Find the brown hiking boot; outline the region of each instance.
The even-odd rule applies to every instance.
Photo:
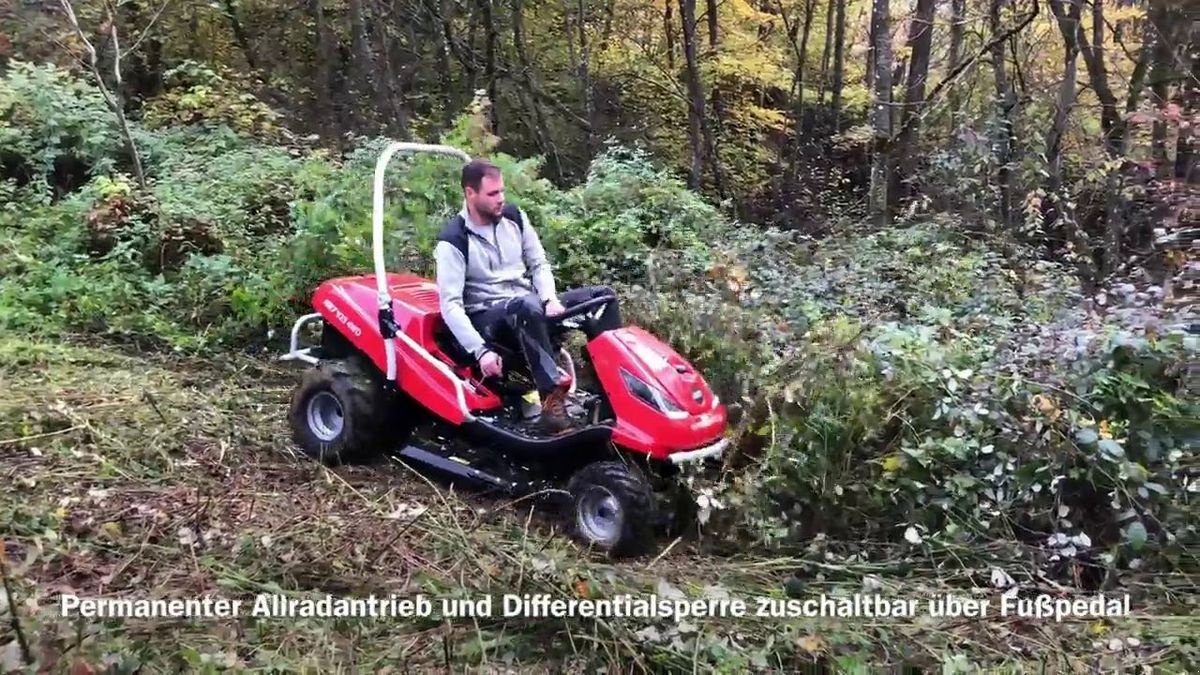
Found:
[[[547,394],[542,402],[542,407],[540,416],[541,426],[544,432],[556,435],[571,429],[571,422],[566,412],[566,404],[567,392],[565,388],[560,387]]]

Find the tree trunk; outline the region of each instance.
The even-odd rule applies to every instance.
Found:
[[[547,155],[547,160],[553,170],[562,178],[562,167],[561,162],[553,145],[542,109],[532,98],[535,87],[531,72],[531,65],[526,48],[524,34],[524,0],[512,0],[513,42],[521,72],[521,77],[528,95],[522,97],[532,111],[535,126],[534,133],[543,154]]]
[[[1094,50],[1080,22],[1069,24],[1059,17],[1058,24],[1064,39],[1075,41],[1086,66],[1091,87],[1101,105],[1101,123],[1104,134],[1105,148],[1110,157],[1118,156],[1121,143],[1119,139],[1123,134],[1123,126],[1115,95],[1109,85],[1102,51]],[[1100,21],[1103,27],[1102,0],[1093,3],[1093,21]],[[1056,17],[1062,16],[1062,0],[1049,0]],[[1102,37],[1103,33],[1098,28],[1094,33]]]
[[[999,222],[1006,231],[1011,224],[1011,202],[1010,167],[1011,155],[1009,142],[1012,122],[1010,117],[1015,97],[1007,76],[1005,48],[1005,40],[998,40],[991,46],[991,56],[993,64],[995,105],[998,121],[992,145],[997,164],[996,186],[998,203],[997,208]],[[1000,10],[1003,0],[989,0],[989,30],[994,37],[1000,35]]]
[[[910,24],[908,43],[911,56],[905,93],[905,103],[902,112],[901,129],[896,145],[896,154],[901,165],[900,171],[895,172],[889,203],[894,216],[901,200],[907,192],[900,179],[912,179],[916,172],[916,146],[919,141],[921,105],[924,98],[931,50],[934,14],[937,0],[918,0],[915,15]]]
[[[710,48],[715,50],[718,44],[718,5],[717,0],[706,0],[706,16],[709,33],[709,44]]]
[[[236,42],[242,51],[245,59],[250,70],[256,70],[258,67],[258,60],[248,35],[241,23],[237,13],[237,9],[234,0],[223,0],[224,10],[226,16],[229,21]]]
[[[366,47],[375,79],[375,85],[381,89],[380,96],[386,103],[386,110],[390,113],[383,127],[398,138],[407,134],[407,116],[397,89],[401,88],[396,73],[392,53],[392,45],[384,22],[379,19],[385,13],[380,0],[372,0],[372,10],[367,35]],[[374,48],[369,36],[377,34],[379,54]],[[429,32],[437,32],[435,28]],[[447,74],[449,70],[447,61]]]
[[[963,50],[965,26],[966,0],[951,0],[951,19],[949,57],[948,71],[953,72],[960,64],[964,56]],[[952,118],[960,109],[962,104],[960,90],[956,88],[952,88],[949,95],[949,107]]]
[[[829,84],[829,62],[832,43],[834,8],[835,0],[829,0],[826,13],[825,37],[822,51],[821,64],[821,75],[818,86],[818,101],[822,106],[825,102],[825,94]]]
[[[1064,39],[1064,73],[1059,87],[1052,126],[1046,138],[1047,177],[1047,191],[1054,202],[1056,211],[1062,216],[1061,210],[1062,202],[1067,201],[1059,193],[1063,186],[1061,145],[1066,133],[1070,111],[1075,102],[1077,77],[1078,45],[1076,41]],[[1057,16],[1062,9],[1061,2],[1052,2],[1052,10],[1059,21],[1065,21],[1074,25],[1079,23],[1081,12],[1081,1],[1071,0],[1067,14],[1061,17]]]
[[[1105,241],[1102,274],[1107,275],[1114,273],[1123,254],[1122,243],[1125,226],[1123,211],[1124,200],[1121,194],[1123,183],[1123,174],[1120,168],[1114,167],[1108,171],[1105,183],[1106,216],[1105,221]],[[1125,150],[1126,126],[1116,107],[1116,98],[1110,92],[1107,99],[1102,98],[1102,124],[1106,118],[1106,140],[1109,156],[1114,159],[1124,156]],[[1093,42],[1092,51],[1095,71],[1094,78],[1102,80],[1106,87],[1108,78],[1104,50],[1105,26],[1103,12],[1104,0],[1092,0]]]
[[[1070,196],[1064,189],[1062,170],[1062,141],[1066,134],[1070,111],[1074,104],[1076,95],[1079,50],[1077,41],[1064,39],[1064,71],[1058,92],[1053,123],[1046,140],[1047,176],[1046,191],[1051,207],[1045,213],[1045,223],[1062,234],[1070,244],[1081,281],[1085,289],[1092,288],[1095,276],[1089,239],[1078,222]],[[1080,0],[1073,0],[1064,16],[1058,16],[1062,9],[1061,2],[1052,3],[1052,10],[1058,20],[1077,25],[1080,19],[1082,5]]]
[[[600,51],[602,53],[606,51],[610,41],[615,12],[615,0],[607,0],[605,7],[605,20],[602,32]]]
[[[1170,34],[1166,13],[1160,0],[1151,0],[1146,33],[1147,39],[1153,41],[1152,63],[1150,76],[1151,82],[1151,98],[1156,114],[1152,127],[1151,153],[1155,166],[1156,175],[1161,179],[1171,176],[1172,168],[1168,162],[1167,143],[1167,125],[1163,115],[1166,111],[1169,100],[1169,74],[1173,69],[1171,47],[1168,40],[1164,39],[1164,35]]]
[[[889,0],[873,0],[871,31],[873,38],[870,63],[875,67],[873,78],[874,90],[873,111],[874,133],[869,209],[877,225],[886,226],[890,221],[887,207],[889,179],[889,143],[891,135],[891,98],[892,54],[890,32],[890,13]]]
[[[799,141],[802,131],[802,126],[805,80],[805,73],[808,50],[808,43],[811,32],[811,27],[815,12],[816,0],[805,0],[805,12],[798,54],[797,68],[798,94],[796,106],[796,123],[797,141]]]
[[[664,22],[667,47],[668,73],[669,71],[673,76],[675,72],[675,26],[673,18],[673,9],[674,5],[672,1],[668,0],[665,4],[664,15]]]
[[[788,174],[785,182],[789,192],[794,192],[798,178],[801,153],[800,149],[804,134],[804,102],[805,72],[807,57],[807,45],[816,4],[816,0],[805,0],[804,17],[799,45],[796,41],[797,25],[789,23],[786,13],[780,4],[780,12],[793,50],[795,61],[793,83],[796,93],[793,103],[793,133]]]
[[[323,4],[323,0],[311,0],[310,9],[314,17],[316,36],[316,73],[313,90],[316,104],[317,116],[320,127],[329,127],[332,131],[332,137],[336,139],[339,147],[343,129],[341,115],[336,112],[336,102],[340,97],[335,95],[332,77],[332,68],[333,58]]]
[[[1200,183],[1200,139],[1195,128],[1200,122],[1200,70],[1200,20],[1193,20],[1190,32],[1191,36],[1189,41],[1190,75],[1186,80],[1184,90],[1182,111],[1183,117],[1188,123],[1186,128],[1181,123],[1177,140],[1175,177],[1189,183]]]
[[[703,151],[704,143],[702,128],[704,112],[704,98],[700,83],[696,51],[695,20],[695,0],[678,0],[680,9],[689,106],[688,112],[689,126],[689,137],[691,149],[691,161],[688,185],[691,189],[698,191],[701,186],[704,155]]]
[[[585,0],[577,0],[577,23],[580,46],[580,56],[577,70],[583,94],[584,116],[590,128],[593,123],[594,111],[593,94],[590,71],[590,53],[586,27]],[[586,155],[589,162],[595,151],[595,141],[593,131],[589,128],[586,138]]]
[[[351,26],[351,42],[357,79],[360,84],[362,93],[373,97],[376,114],[383,119],[382,126],[385,130],[393,128],[393,124],[403,127],[402,120],[394,122],[390,119],[394,101],[388,94],[390,90],[390,82],[380,83],[374,55],[369,43],[362,5],[362,0],[350,0]]]
[[[872,0],[872,10],[871,19],[868,28],[868,44],[866,52],[866,60],[864,74],[865,84],[864,82],[865,89],[869,92],[873,92],[875,87],[876,79],[876,69],[878,48],[877,45],[877,34],[878,30],[875,1],[876,0]]]
[[[475,45],[479,22],[478,2],[470,6],[468,13],[467,44],[469,49],[469,57],[459,52],[455,52],[466,71],[467,81],[466,90],[473,99],[475,94],[478,81],[478,69],[476,59]],[[452,49],[456,43],[452,40]]]
[[[438,75],[441,89],[443,113],[442,121],[444,128],[449,128],[453,123],[457,112],[455,101],[451,68],[451,46],[453,39],[450,17],[451,5],[451,0],[435,0],[438,4],[438,14],[435,18],[438,29],[437,47],[438,51]]]
[[[479,0],[479,4],[482,14],[482,22],[487,32],[485,51],[485,75],[487,82],[491,129],[493,134],[500,135],[499,102],[497,92],[497,85],[496,66],[497,60],[496,49],[498,37],[496,24],[493,14],[493,0]]]
[[[136,0],[130,0],[123,7],[127,22],[125,25],[140,27],[146,34],[139,42],[144,42],[144,47],[129,49],[126,82],[126,91],[121,93],[128,98],[145,99],[154,97],[160,94],[164,86],[163,69],[163,44],[158,32],[150,28],[154,16],[145,14],[142,4]]]
[[[706,152],[719,198],[724,202],[727,192],[725,179],[720,160],[718,139],[723,137],[724,124],[726,115],[720,84],[720,74],[714,72],[714,83],[711,93],[713,120],[704,119],[703,131],[705,136]],[[718,9],[717,0],[707,0],[706,12],[709,35],[709,58],[716,62],[718,56],[719,43],[718,22]]]
[[[842,95],[844,82],[844,67],[845,29],[846,23],[845,16],[846,0],[836,0],[836,12],[833,65],[832,106],[835,118],[835,132],[840,132],[841,126]]]

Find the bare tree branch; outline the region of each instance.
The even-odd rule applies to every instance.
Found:
[[[87,64],[106,103],[117,118],[119,129],[131,157],[136,178],[141,188],[146,189],[146,181],[139,154],[126,118],[122,104],[119,100],[121,79],[120,66],[120,52],[118,40],[118,30],[111,5],[107,3],[109,32],[114,44],[114,68],[117,89],[115,92],[109,89],[100,72],[97,63],[98,59],[96,49],[88,39],[78,20],[71,4],[70,0],[59,0],[71,26],[84,45],[88,55]]]
[[[954,68],[936,85],[924,99],[923,105],[928,106],[944,88],[953,82],[960,74],[997,45],[1010,38],[1025,29],[1039,14],[1038,0],[1033,0],[1033,9],[1021,22],[997,36],[984,45],[970,58],[963,61]]]
[[[143,41],[149,36],[152,29],[165,10],[169,5],[172,0],[165,0],[161,7],[157,11],[140,35],[134,42],[132,46],[125,52],[125,57],[137,50]]]

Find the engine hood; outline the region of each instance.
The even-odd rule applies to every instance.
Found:
[[[649,383],[657,386],[666,393],[682,408],[690,413],[700,413],[712,409],[715,397],[700,373],[672,348],[647,331],[635,326],[629,326],[613,331],[616,340],[622,344],[640,367],[634,374],[649,379]]]

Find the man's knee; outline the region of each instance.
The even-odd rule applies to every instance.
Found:
[[[617,294],[614,288],[608,285],[598,285],[593,287],[592,294],[593,292],[593,297],[611,296],[615,298]]]

